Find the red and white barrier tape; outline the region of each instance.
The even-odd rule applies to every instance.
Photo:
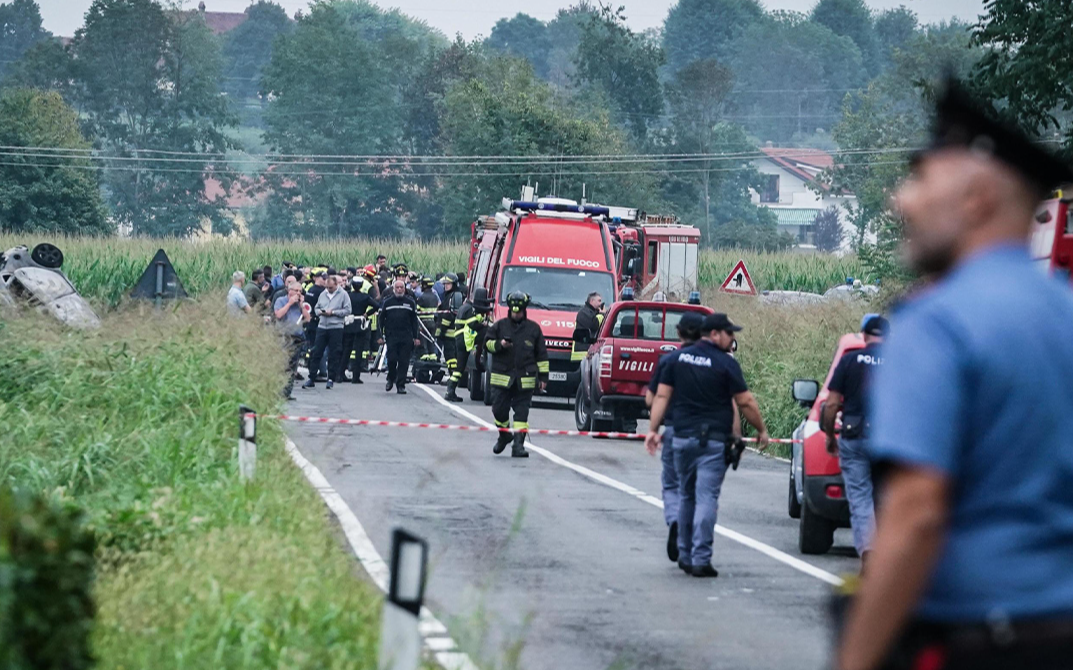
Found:
[[[248,414],[249,417],[306,423],[401,428],[415,428],[483,432],[514,432],[509,428],[499,428],[479,426],[368,420],[282,415],[266,415]],[[646,435],[642,434],[617,432],[535,429],[529,428],[526,432],[532,435],[559,436],[583,436],[620,439],[645,440]],[[786,439],[771,439],[770,443],[781,444],[790,444],[801,441]],[[744,442],[755,443],[756,438],[743,438]]]

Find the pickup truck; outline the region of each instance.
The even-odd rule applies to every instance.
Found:
[[[850,516],[838,457],[827,452],[825,435],[820,426],[822,408],[828,396],[828,385],[838,363],[844,354],[864,347],[865,343],[859,334],[848,334],[841,337],[823,385],[813,380],[794,380],[792,390],[793,399],[810,412],[791,437],[804,443],[793,443],[789,477],[788,510],[790,518],[799,519],[799,550],[804,554],[825,554],[831,549],[835,529],[850,527]]]
[[[705,316],[712,313],[711,309],[700,305],[626,300],[611,304],[597,337],[585,337],[580,331],[574,335],[581,343],[590,345],[580,368],[580,381],[575,400],[575,423],[578,430],[601,432],[635,432],[638,418],[647,418],[648,410],[644,402],[645,391],[660,357],[678,348],[677,325],[683,314],[693,311]]]

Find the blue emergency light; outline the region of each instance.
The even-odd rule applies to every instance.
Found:
[[[528,211],[539,211],[562,212],[578,213],[593,216],[605,216],[610,214],[610,208],[605,206],[539,202],[525,201],[510,201],[510,205],[508,209]]]
[[[695,305],[701,305],[701,295],[699,291],[691,291],[688,298],[688,304]]]
[[[626,301],[630,301],[634,300],[634,291],[633,287],[625,287],[622,291],[621,296],[621,300]]]

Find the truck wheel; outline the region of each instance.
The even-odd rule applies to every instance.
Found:
[[[485,367],[486,371],[483,377],[483,401],[486,406],[492,406],[492,401],[491,368],[491,355],[488,355],[486,359],[486,363]]]
[[[802,507],[797,497],[795,480],[794,478],[793,469],[791,468],[789,480],[788,511],[790,518],[797,519],[801,519]]]
[[[574,413],[576,429],[579,431],[590,431],[592,424],[592,420],[588,400],[585,396],[582,383],[578,388],[575,399],[575,409]]]
[[[810,509],[807,501],[802,505],[799,530],[799,549],[802,554],[817,555],[827,553],[833,544],[833,537],[836,526],[833,522],[818,515]]]
[[[474,401],[483,401],[484,397],[483,384],[483,375],[476,370],[471,370],[469,373],[469,381],[470,399]]]

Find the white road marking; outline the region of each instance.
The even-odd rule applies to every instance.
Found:
[[[302,455],[293,441],[285,437],[285,445],[287,452],[336,517],[348,541],[359,561],[381,591],[387,592],[390,581],[390,568],[378,552],[354,513],[317,468]],[[447,635],[447,629],[426,607],[422,607],[419,623],[419,629],[425,638],[425,645],[441,666],[450,670],[479,670],[467,654],[457,651],[457,643]]]
[[[733,541],[755,550],[805,574],[835,586],[843,586],[843,579],[773,547],[738,532],[717,524],[715,528],[715,532]],[[534,444],[530,440],[529,445],[531,450],[556,464],[574,471],[585,477],[662,509],[664,504],[661,499],[652,496],[629,485],[580,465],[571,462],[545,449]],[[492,427],[491,423],[456,405],[449,403],[433,390],[421,384],[412,384],[426,393],[433,399],[455,413],[481,425]]]

